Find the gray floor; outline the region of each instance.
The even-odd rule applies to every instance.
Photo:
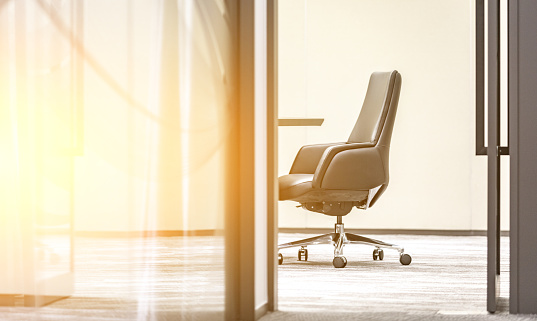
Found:
[[[486,296],[486,243],[485,237],[469,237],[382,235],[378,239],[403,245],[413,258],[412,265],[402,266],[398,261],[397,252],[385,250],[385,261],[372,261],[372,247],[358,245],[345,247],[345,254],[349,263],[345,269],[336,269],[331,265],[333,247],[326,245],[310,246],[308,262],[296,261],[296,249],[281,250],[286,260],[279,270],[279,311],[266,315],[261,321],[286,320],[485,320],[537,320],[535,316],[511,316],[503,312],[491,315],[485,312]],[[223,320],[224,292],[223,239],[219,237],[161,237],[146,239],[111,239],[79,238],[76,243],[75,262],[75,292],[71,297],[41,308],[0,307],[0,320]],[[502,240],[503,251],[501,289],[503,298],[508,295],[508,238]],[[280,241],[285,242],[309,236],[302,234],[280,234]]]
[[[372,261],[372,247],[361,245],[350,245],[345,247],[344,254],[348,261],[347,267],[343,269],[336,269],[332,267],[333,247],[329,245],[309,246],[309,258],[307,262],[297,260],[297,248],[283,249],[284,261],[279,270],[279,311],[265,316],[261,321],[286,320],[328,320],[332,319],[349,320],[492,320],[496,319],[509,320],[537,320],[536,316],[511,316],[507,314],[509,285],[509,241],[507,237],[502,238],[501,284],[502,310],[493,315],[486,313],[486,236],[425,236],[403,235],[367,235],[370,237],[404,246],[406,252],[412,255],[413,260],[410,265],[404,266],[399,263],[397,250],[385,250],[385,259],[381,261]],[[286,242],[312,236],[301,234],[293,235],[280,235],[280,242]]]

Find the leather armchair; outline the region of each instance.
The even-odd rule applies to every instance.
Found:
[[[334,232],[307,239],[279,245],[279,249],[290,247],[300,246],[298,258],[307,260],[307,245],[329,243],[335,245],[333,265],[338,268],[346,267],[347,261],[343,254],[343,245],[353,243],[374,245],[373,260],[382,260],[384,256],[383,248],[398,249],[401,264],[406,265],[410,264],[411,258],[402,247],[361,236],[344,232],[342,217],[350,213],[352,208],[366,209],[374,205],[388,186],[389,178],[389,150],[401,85],[401,75],[396,71],[389,72],[376,72],[371,75],[365,99],[359,116],[347,142],[310,145],[304,146],[300,149],[288,174],[279,178],[279,199],[299,202],[305,210],[338,217]],[[279,263],[283,264],[283,256],[279,253]]]

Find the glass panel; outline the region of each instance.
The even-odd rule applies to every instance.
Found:
[[[233,19],[236,15],[227,1],[153,0],[120,1],[19,0],[0,2],[0,45],[8,50],[0,51],[0,138],[1,164],[0,305],[22,305],[40,306],[50,303],[53,310],[31,310],[15,311],[0,307],[0,317],[58,314],[75,319],[89,314],[104,317],[130,320],[184,319],[219,320],[224,319],[224,221],[227,143],[232,127],[230,108],[234,100],[235,85]],[[69,297],[52,303],[40,298],[45,295]],[[58,280],[57,275],[69,275],[67,280]]]
[[[25,6],[27,26],[27,64],[29,69],[27,101],[37,117],[35,125],[37,130],[36,141],[36,161],[38,169],[36,201],[38,205],[35,218],[36,238],[36,264],[39,268],[39,278],[46,281],[47,293],[56,292],[58,296],[71,295],[74,290],[71,250],[72,243],[73,181],[73,158],[68,152],[71,147],[74,133],[72,117],[76,108],[73,104],[73,53],[69,42],[64,40],[59,30],[35,1],[28,1]],[[72,5],[70,1],[42,1],[43,7],[54,12],[67,28],[72,28]],[[59,293],[59,288],[65,288],[64,293]],[[39,305],[46,302],[35,302]]]
[[[8,305],[40,306],[72,294],[74,286],[72,268],[73,157],[67,153],[73,136],[72,119],[73,112],[72,97],[72,47],[61,39],[61,35],[43,12],[53,7],[68,28],[71,22],[71,7],[68,1],[18,1],[5,3],[0,14],[2,23],[5,28],[2,39],[7,50],[3,53],[2,76],[6,86],[2,86],[2,96],[7,97],[2,103],[3,116],[2,131],[2,159],[8,161],[2,164],[2,171],[8,175],[7,180],[2,180],[5,202],[1,212],[4,232],[0,240],[4,249],[1,253],[3,263],[0,290]]]

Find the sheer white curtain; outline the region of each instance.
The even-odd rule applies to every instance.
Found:
[[[134,1],[112,0],[72,1],[62,0],[2,0],[0,5],[0,91],[0,296],[16,306],[23,295],[24,305],[38,306],[48,302],[48,297],[70,296],[63,305],[78,297],[127,300],[125,318],[157,319],[162,311],[183,316],[198,312],[210,313],[212,319],[223,318],[224,298],[223,240],[227,142],[233,125],[228,111],[233,107],[235,87],[232,23],[227,2],[219,0],[140,0]],[[106,279],[107,255],[100,246],[117,246],[117,254],[108,264],[118,264]],[[64,276],[60,282],[50,275],[60,272]],[[106,282],[97,281],[92,275],[105,276]]]

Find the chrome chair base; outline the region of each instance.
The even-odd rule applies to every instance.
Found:
[[[335,224],[335,232],[304,239],[287,243],[281,244],[278,247],[279,251],[281,249],[300,246],[298,254],[298,259],[307,261],[308,253],[306,248],[308,245],[327,244],[334,244],[334,256],[333,265],[337,268],[342,268],[346,266],[347,261],[343,254],[343,247],[347,244],[364,244],[374,246],[373,257],[374,260],[383,260],[384,256],[383,248],[398,250],[400,257],[400,263],[404,265],[409,265],[412,259],[410,255],[405,253],[403,247],[355,234],[344,232],[344,225],[341,221],[341,216],[338,216],[338,223]],[[283,264],[283,256],[279,253],[279,264]]]

